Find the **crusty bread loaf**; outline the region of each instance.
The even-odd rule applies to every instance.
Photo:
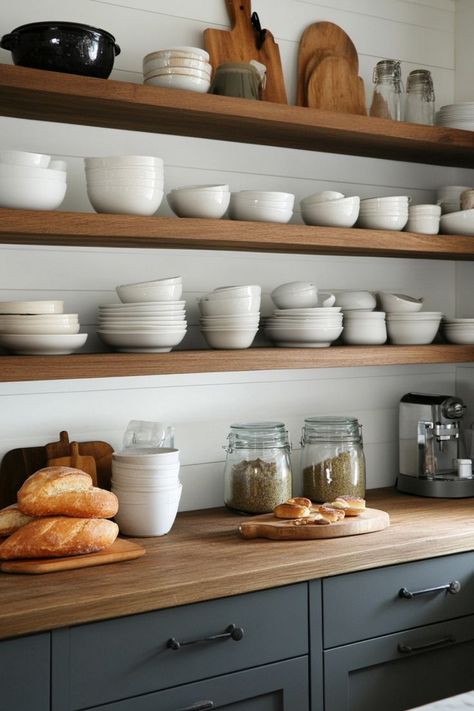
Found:
[[[118,499],[113,493],[99,488],[93,487],[90,475],[78,469],[68,467],[50,466],[39,470],[33,474],[24,482],[17,495],[19,509],[25,514],[31,516],[68,516],[82,518],[111,518],[118,512]]]
[[[19,510],[17,502],[0,510],[0,537],[9,536],[20,528],[33,520],[33,517],[26,515]]]
[[[116,538],[119,530],[117,524],[109,520],[92,518],[48,517],[32,521],[18,530],[6,539],[0,546],[0,558],[5,560],[16,559],[40,558],[69,556],[97,552],[112,545]]]
[[[307,506],[286,502],[277,505],[273,511],[275,517],[285,519],[298,519],[306,517],[310,515],[310,510]]]

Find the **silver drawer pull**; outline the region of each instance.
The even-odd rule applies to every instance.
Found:
[[[199,701],[191,705],[181,709],[176,710],[178,711],[207,711],[215,708],[213,701],[209,700],[202,700],[204,701]]]
[[[398,648],[398,652],[406,654],[427,650],[435,648],[449,645],[455,643],[455,638],[452,634],[445,637],[435,641],[419,645],[407,645],[403,643],[399,643]]]
[[[411,599],[423,595],[444,591],[448,593],[454,594],[458,593],[461,589],[461,584],[458,580],[454,580],[447,584],[436,587],[414,591],[410,591],[405,587],[399,590],[398,596],[405,599]]]
[[[235,641],[240,641],[244,635],[244,629],[231,623],[226,629],[224,633],[222,633],[195,640],[183,641],[180,642],[173,637],[168,639],[166,647],[170,649],[178,650],[182,647],[197,644],[221,640],[229,638]]]

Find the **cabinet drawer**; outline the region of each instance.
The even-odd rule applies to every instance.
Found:
[[[308,654],[307,584],[302,584],[226,598],[75,627],[53,633],[53,678],[56,682],[53,709],[79,709],[133,696],[280,660]],[[243,636],[238,642],[228,637],[199,641],[225,632],[231,624],[243,628]],[[179,649],[170,648],[167,643],[172,638],[181,644]],[[66,669],[70,672],[69,688],[60,681],[67,676]]]
[[[329,578],[323,581],[324,639],[325,648],[335,646],[474,613],[474,552],[459,554]],[[448,584],[457,580],[461,585],[460,591],[454,594],[445,591],[429,592],[410,598],[403,598],[398,593],[404,588],[413,593]]]
[[[21,638],[8,640],[0,642],[0,709],[11,711],[49,711],[50,705],[50,633],[45,633]]]

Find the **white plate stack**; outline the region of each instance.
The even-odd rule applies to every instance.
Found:
[[[156,448],[136,449],[132,448],[119,453],[112,453],[112,489],[119,501],[119,510],[115,518],[123,534],[133,536],[159,536],[167,534],[171,529],[177,513],[182,490],[182,485],[179,479],[180,462],[178,449],[166,448]]]
[[[185,46],[156,51],[146,55],[143,59],[143,68],[144,84],[194,91],[200,93],[205,93],[210,89],[212,67],[209,61],[209,54],[203,49]]]
[[[185,301],[180,299],[182,292],[182,278],[179,276],[152,281],[117,286],[116,290],[123,303],[101,305],[98,309],[98,335],[108,345],[121,352],[149,353],[168,352],[183,340],[187,329],[185,307]]]
[[[15,301],[13,302],[0,302],[0,346],[16,354],[37,355],[61,355],[73,353],[84,345],[87,339],[87,334],[79,333],[80,327],[78,314],[63,314],[63,301]]]
[[[198,302],[201,314],[200,323],[201,331],[209,346],[218,349],[244,349],[250,347],[258,331],[260,315],[261,287],[257,285],[234,285],[219,287],[202,297]]]
[[[276,346],[283,347],[293,347],[316,348],[329,347],[341,334],[343,330],[342,322],[343,318],[340,307],[310,307],[307,308],[276,309],[273,314],[266,322],[265,333],[270,340],[274,341]]]
[[[66,163],[61,160],[51,160],[51,155],[12,150],[1,150],[0,155],[0,207],[7,208],[46,210],[53,210],[58,208],[63,201],[66,193],[67,183]]]
[[[474,130],[474,102],[461,102],[453,104],[442,106],[438,112],[436,118],[437,125],[461,129],[470,131]]]

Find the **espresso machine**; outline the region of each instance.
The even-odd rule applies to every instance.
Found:
[[[474,496],[474,479],[471,459],[465,457],[462,423],[466,407],[461,399],[455,396],[408,393],[401,398],[399,413],[399,474],[396,487],[402,492],[429,497],[458,498]]]

